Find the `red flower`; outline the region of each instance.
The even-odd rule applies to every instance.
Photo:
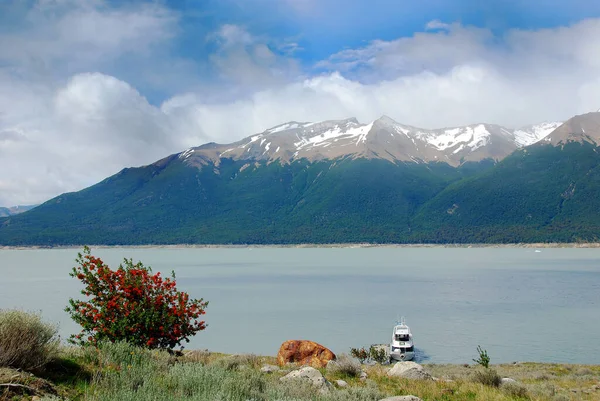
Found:
[[[207,303],[200,299],[191,299],[187,293],[177,291],[174,280],[160,278],[160,273],[151,274],[151,270],[140,263],[134,265],[130,260],[114,271],[104,264],[101,259],[90,256],[88,248],[84,248],[85,256],[79,255],[78,261],[79,266],[73,269],[73,275],[82,281],[85,287],[83,294],[90,297],[88,302],[70,300],[67,309],[75,321],[82,325],[82,333],[72,337],[72,341],[81,344],[90,343],[94,344],[101,340],[117,341],[124,340],[140,346],[152,348],[173,348],[192,335],[206,328],[206,324],[195,319],[204,314]],[[83,340],[82,334],[87,335],[87,341]]]

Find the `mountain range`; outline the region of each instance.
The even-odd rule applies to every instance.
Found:
[[[259,160],[289,162],[302,159],[312,161],[349,156],[353,158],[374,158],[396,161],[428,162],[443,161],[455,167],[466,161],[477,161],[487,158],[500,160],[518,148],[538,142],[560,126],[559,122],[544,123],[515,129],[510,129],[491,124],[477,124],[459,127],[430,130],[400,124],[385,116],[367,124],[361,124],[354,118],[316,123],[289,122],[272,128],[234,143],[225,145],[211,143],[184,151],[182,156],[188,163],[200,166],[209,163],[218,164],[222,158],[231,158],[235,160]]]
[[[400,124],[385,116],[367,124],[361,124],[355,119],[325,121],[320,123],[288,122],[230,144],[210,143],[168,156],[148,166],[128,168],[82,191],[61,195],[23,214],[0,218],[0,245],[133,244],[256,244],[333,243],[487,243],[596,241],[600,224],[600,177],[598,144],[600,140],[600,112],[575,117],[563,123],[546,123],[515,129],[488,124],[430,130]]]
[[[0,217],[4,217],[19,214],[27,211],[37,206],[38,205],[29,205],[25,206],[19,205],[18,206],[6,207],[0,207]]]

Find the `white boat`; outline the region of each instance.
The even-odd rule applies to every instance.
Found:
[[[397,361],[405,361],[412,360],[415,354],[414,347],[413,336],[409,327],[406,323],[403,316],[400,321],[394,326],[390,346],[390,363]]]

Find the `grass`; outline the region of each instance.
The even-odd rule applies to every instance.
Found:
[[[55,357],[59,342],[57,333],[59,329],[54,325],[44,322],[39,314],[26,312],[18,310],[0,310],[0,366],[28,370],[34,370],[42,367]]]
[[[279,400],[284,401],[376,401],[389,396],[413,394],[424,400],[453,401],[465,400],[484,401],[522,400],[541,401],[594,400],[600,399],[600,389],[592,389],[600,383],[600,366],[525,363],[490,366],[499,376],[514,378],[518,383],[484,385],[476,376],[485,369],[475,365],[444,365],[428,364],[423,367],[439,380],[433,381],[412,380],[386,376],[389,366],[381,365],[365,366],[346,356],[340,357],[338,366],[320,370],[331,383],[340,378],[349,383],[347,388],[333,388],[325,395],[302,383],[281,382],[279,379],[295,367],[285,367],[273,373],[264,373],[259,370],[264,364],[275,364],[275,358],[255,355],[228,355],[203,351],[194,351],[177,357],[164,352],[144,350],[122,343],[103,345],[100,349],[67,347],[60,349],[55,359],[34,375],[8,368],[0,368],[0,383],[20,383],[32,387],[34,391],[8,391],[0,388],[0,400],[30,400],[32,395],[37,395],[44,400],[77,400],[96,401],[163,400],[186,401],[198,400],[257,401]],[[366,380],[359,379],[362,370],[369,376]]]

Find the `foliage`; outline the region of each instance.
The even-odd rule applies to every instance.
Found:
[[[18,310],[0,310],[0,367],[9,367],[30,370],[42,367],[54,358],[57,352],[59,343],[58,328],[54,325],[44,322],[39,314],[26,312]]]
[[[490,359],[488,355],[486,350],[482,349],[480,345],[478,345],[477,350],[479,357],[478,359],[474,359],[472,360],[485,368],[489,368]]]
[[[145,167],[127,169],[85,190],[59,196],[25,213],[0,219],[0,245],[64,245],[84,242],[110,245],[127,244],[266,244],[315,243],[457,243],[582,242],[598,241],[600,228],[600,151],[594,144],[567,143],[563,146],[535,145],[518,150],[496,164],[489,160],[453,167],[443,163],[427,163],[391,162],[379,159],[341,159],[316,161],[298,160],[288,164],[221,159],[218,164],[207,164],[200,167],[187,165],[175,156]]]
[[[96,344],[102,341],[126,341],[132,344],[149,348],[172,349],[177,346],[182,347],[182,341],[189,342],[189,337],[206,328],[205,322],[198,319],[203,315],[208,304],[201,299],[190,299],[189,295],[176,289],[175,274],[170,278],[163,279],[159,273],[153,274],[150,267],[146,267],[140,262],[134,264],[131,259],[125,259],[123,264],[116,270],[112,270],[99,258],[92,256],[89,248],[85,246],[83,254],[79,253],[77,259],[77,266],[72,269],[70,276],[78,279],[85,285],[81,293],[86,296],[86,300],[69,299],[69,306],[65,309],[71,316],[74,321],[82,326],[82,332],[71,337],[70,342],[81,345]]]
[[[287,164],[259,162],[250,165],[245,161],[222,159],[218,165],[190,166],[175,157],[148,166],[127,169],[91,187],[75,193],[63,194],[24,214],[9,217],[10,221],[0,219],[0,244],[26,244],[61,245],[87,243],[112,245],[127,244],[222,244],[386,242],[404,242],[411,231],[410,220],[421,206],[453,182],[489,167],[485,164],[476,164],[480,168],[470,169],[454,168],[444,163],[417,164],[373,159],[345,159],[311,162],[300,160]]]
[[[361,349],[355,348],[351,348],[351,355],[356,358],[358,359],[361,364],[365,362],[369,357],[369,353],[367,351],[364,347],[359,348]]]
[[[387,359],[386,353],[384,348],[379,347],[371,346],[369,350],[369,354],[371,359],[380,364],[383,364]]]
[[[39,389],[36,395],[49,400],[67,399],[96,401],[155,400],[194,401],[198,400],[309,401],[376,401],[392,396],[411,394],[425,400],[463,401],[468,400],[487,400],[504,401],[526,399],[533,401],[569,400],[576,389],[575,399],[590,400],[597,398],[595,392],[582,390],[593,384],[593,379],[581,379],[580,370],[587,369],[594,378],[600,373],[600,366],[524,363],[498,365],[496,377],[512,377],[527,385],[511,386],[508,382],[495,387],[489,373],[478,381],[474,380],[472,367],[461,365],[427,365],[427,369],[440,381],[414,380],[387,376],[388,369],[380,365],[362,366],[369,378],[366,382],[353,377],[342,377],[328,365],[324,375],[332,383],[341,378],[347,381],[348,386],[344,388],[333,387],[330,391],[322,392],[312,386],[293,381],[283,382],[279,380],[289,369],[268,373],[259,372],[263,363],[273,363],[276,358],[250,356],[239,359],[243,364],[231,369],[228,361],[239,356],[213,353],[211,359],[198,362],[185,356],[175,356],[163,350],[151,350],[123,342],[104,342],[95,347],[75,347],[61,348],[57,359],[68,359],[90,373],[78,381],[74,376],[71,381],[63,376],[59,382],[44,376],[41,380],[22,372],[18,380],[10,380],[18,371],[0,367],[0,383],[10,382],[24,384]],[[31,394],[9,398],[0,388],[0,399],[22,400],[31,398]],[[79,370],[70,370],[70,375],[78,374]],[[494,370],[481,368],[482,373]],[[48,394],[55,394],[61,398],[53,398]],[[43,371],[51,369],[49,364]],[[64,371],[58,365],[57,370]],[[547,377],[540,381],[541,376]]]
[[[368,360],[372,360],[380,364],[386,363],[387,357],[385,349],[371,345],[368,351],[364,347],[358,348],[351,348],[351,355],[357,359],[358,359],[361,364]]]
[[[340,354],[334,361],[330,361],[327,365],[327,373],[337,374],[349,377],[357,377],[362,373],[361,364],[356,361],[345,354]]]
[[[501,387],[502,387],[503,392],[509,395],[514,398],[519,399],[528,399],[528,393],[527,388],[523,385],[519,383],[507,382],[509,383],[503,383]]]
[[[502,382],[502,378],[499,375],[494,369],[486,368],[487,369],[477,370],[473,375],[473,382],[480,383],[487,386],[495,387],[499,387]]]

